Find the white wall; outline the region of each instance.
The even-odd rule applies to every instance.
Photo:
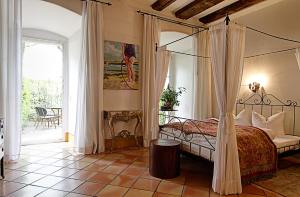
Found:
[[[81,22],[81,16],[60,6],[45,1],[37,0],[22,0],[22,24],[23,28],[29,28],[46,30],[66,37],[70,37],[72,35],[80,28]]]
[[[263,75],[266,80],[265,89],[267,93],[273,94],[280,99],[284,101],[289,99],[297,101],[300,105],[300,91],[299,87],[300,81],[300,73],[293,50],[288,52],[280,53],[245,59],[244,75],[243,76],[240,97],[245,97],[251,93],[247,86],[253,76]],[[237,22],[272,34],[296,40],[300,40],[300,24],[299,22],[300,14],[299,10],[300,6],[300,0],[286,0],[238,18]],[[273,38],[248,30],[246,31],[246,56],[290,48],[300,45],[294,43],[280,40]],[[296,123],[297,121],[296,129],[300,135],[300,108],[297,112]]]
[[[142,48],[142,17],[136,13],[136,12],[133,8],[129,7],[127,3],[123,1],[114,1],[112,6],[104,6],[104,39],[106,40],[130,43],[138,45],[140,50],[140,55]],[[140,90],[133,91],[131,90],[104,90],[104,110],[136,110],[141,109],[141,87]],[[140,76],[141,74],[141,68],[140,70]],[[139,61],[141,64],[141,59]]]
[[[245,67],[242,85],[246,85],[252,75],[263,74],[267,80],[267,84],[265,86],[266,91],[274,94],[283,99],[291,98],[300,102],[300,92],[294,88],[296,84],[300,84],[300,73],[294,53],[294,51],[289,51],[291,52],[280,53],[245,59]],[[298,21],[300,17],[300,11],[299,13],[300,4],[300,0],[289,0],[280,2],[271,6],[238,18],[237,21],[242,24],[279,36],[297,40],[300,40],[300,25]],[[246,56],[295,47],[300,45],[294,43],[280,40],[273,38],[248,30],[246,31]],[[248,91],[246,86],[241,88],[241,93]]]

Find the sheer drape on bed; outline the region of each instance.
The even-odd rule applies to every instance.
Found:
[[[227,25],[224,23],[210,27],[211,50],[213,74],[215,83],[216,95],[220,113],[217,135],[216,149],[214,159],[214,173],[212,186],[215,192],[222,194],[236,194],[242,192],[241,179],[237,144],[236,133],[234,125],[234,117],[233,119],[234,108],[240,85],[243,71],[243,63],[245,43],[245,28],[234,24]]]
[[[194,119],[202,120],[208,118],[212,117],[212,73],[211,62],[210,58],[201,58],[195,57],[195,68],[196,72],[194,84],[195,84],[194,89],[195,89],[194,100]],[[206,57],[210,57],[209,40],[209,31],[205,30],[196,35],[194,39],[194,47],[197,55]],[[193,31],[200,31],[197,29]]]
[[[21,14],[22,0],[1,0],[0,5],[0,28],[1,32],[0,37],[0,117],[4,118],[4,138],[5,159],[9,161],[12,160],[16,160],[19,158],[21,141],[21,94],[22,74],[21,70],[22,48],[22,25]]]
[[[75,134],[75,147],[80,153],[90,154],[104,151],[104,134],[102,118],[103,104],[103,72],[104,68],[103,51],[103,12],[101,4],[93,1],[83,2],[82,27],[82,54],[79,75],[78,91],[77,112]]]

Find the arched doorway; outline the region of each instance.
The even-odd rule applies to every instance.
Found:
[[[70,106],[74,103],[74,99],[69,95],[74,95],[73,90],[75,85],[74,80],[70,83],[73,76],[77,76],[72,68],[78,67],[79,61],[80,42],[81,20],[81,16],[69,10],[57,5],[48,2],[37,0],[23,0],[22,5],[22,21],[23,43],[23,53],[22,76],[23,80],[22,89],[22,134],[21,139],[22,145],[53,142],[64,141],[65,133],[74,130],[69,128],[69,123],[75,115],[75,109],[71,108],[74,112],[70,112]]]

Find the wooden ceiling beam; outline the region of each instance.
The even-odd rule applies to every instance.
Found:
[[[249,7],[261,2],[266,1],[264,0],[240,0],[227,6],[210,14],[199,19],[199,21],[206,24],[217,20],[226,16],[227,13],[229,15],[235,13]]]
[[[188,19],[208,9],[209,8],[214,6],[223,1],[224,0],[195,0],[174,13],[177,18],[184,19]]]
[[[161,11],[176,1],[177,0],[158,0],[151,5],[151,6],[154,10]]]

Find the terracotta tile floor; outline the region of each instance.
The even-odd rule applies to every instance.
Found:
[[[149,196],[158,197],[215,197],[219,196],[211,190],[212,167],[205,162],[185,157],[182,158],[181,165],[181,175],[175,179],[163,180],[151,176],[148,171],[148,149],[134,149],[90,156],[77,155],[73,154],[72,149],[67,143],[52,144],[25,146],[22,147],[21,158],[17,163],[10,163],[5,166],[5,172],[6,176],[4,180],[0,181],[0,196],[23,197],[29,197],[33,196],[44,197],[58,197],[62,196],[75,197],[95,196],[126,197],[145,197]],[[248,185],[243,188],[243,194],[239,195],[229,195],[233,197],[280,197],[280,195],[262,189],[254,185]]]

